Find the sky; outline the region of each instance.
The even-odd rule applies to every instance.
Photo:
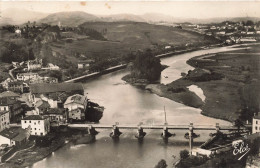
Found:
[[[83,11],[91,14],[100,15],[106,15],[127,13],[132,14],[140,15],[146,13],[159,13],[167,15],[184,18],[203,18],[226,17],[260,17],[260,1],[233,1],[229,2],[225,1],[171,1],[167,0],[161,1],[144,1],[140,2],[136,1],[113,1],[109,0],[109,1],[70,1],[30,1],[32,2],[25,1],[21,2],[14,1],[10,1],[0,2],[0,10],[5,10],[9,8],[18,8],[47,13],[52,13],[66,11]]]

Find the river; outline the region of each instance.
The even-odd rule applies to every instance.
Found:
[[[63,168],[77,168],[81,167],[94,168],[151,168],[155,166],[160,159],[165,159],[170,167],[173,163],[177,161],[179,155],[179,151],[183,149],[188,149],[188,141],[183,138],[185,131],[170,131],[176,133],[176,136],[169,139],[168,143],[164,143],[160,136],[160,130],[144,130],[148,133],[141,144],[134,138],[135,130],[123,130],[119,142],[115,142],[108,136],[111,130],[100,130],[95,143],[84,145],[74,145],[69,143],[55,152],[49,157],[37,163],[32,166],[36,168],[42,167]],[[220,125],[230,125],[230,123],[225,121],[207,117],[200,114],[200,109],[188,107],[184,105],[156,95],[126,83],[120,79],[130,71],[126,70],[121,70],[119,71],[104,75],[84,83],[86,93],[91,100],[105,107],[103,118],[99,122],[103,124],[113,124],[117,122],[124,124],[137,124],[141,122],[145,124],[164,124],[164,105],[167,113],[167,122],[170,124],[178,124],[183,125],[192,122],[196,125],[215,125],[215,123],[220,123]],[[161,83],[168,83],[181,77],[181,72],[186,72],[193,68],[185,63],[189,58],[204,54],[222,52],[238,49],[239,48],[221,47],[220,48],[210,49],[191,52],[161,59],[161,63],[170,66],[162,72]],[[197,146],[207,139],[210,132],[197,132],[202,136],[194,140],[194,146]]]

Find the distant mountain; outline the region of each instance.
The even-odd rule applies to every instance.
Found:
[[[44,13],[31,11],[23,9],[11,8],[1,11],[0,24],[0,25],[13,24],[17,25],[22,24],[29,21],[31,22],[36,21],[47,16],[48,14],[49,13]]]
[[[100,20],[97,16],[83,12],[75,11],[73,12],[62,12],[51,14],[44,18],[39,20],[40,23],[45,23],[53,25],[58,25],[59,23],[59,21],[62,26],[77,26],[85,22],[96,21],[100,21]]]
[[[11,8],[13,9],[8,9],[1,12],[0,25],[13,24],[17,25],[27,23],[25,22],[31,21],[29,22],[37,21],[37,23],[45,23],[53,25],[58,25],[59,23],[64,26],[77,26],[82,24],[86,22],[94,22],[98,21],[109,22],[114,22],[129,21],[138,22],[157,23],[161,22],[170,23],[180,23],[189,22],[194,24],[219,23],[225,21],[234,21],[234,22],[251,20],[255,22],[260,21],[260,17],[248,17],[218,18],[209,18],[205,19],[189,18],[183,18],[166,15],[158,13],[147,13],[142,15],[126,14],[105,15],[101,16],[92,15],[85,12],[79,11],[65,12],[61,12],[50,14],[37,12],[21,9]]]
[[[110,22],[125,21],[143,22],[146,22],[146,20],[140,16],[131,14],[117,14],[113,15],[105,16],[100,16],[100,19],[103,21]]]

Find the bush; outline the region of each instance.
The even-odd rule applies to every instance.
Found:
[[[166,168],[167,166],[166,162],[163,158],[162,161],[161,159],[155,167],[156,168]]]
[[[180,153],[180,157],[181,159],[185,159],[189,157],[189,151],[185,149],[186,150],[181,150]]]

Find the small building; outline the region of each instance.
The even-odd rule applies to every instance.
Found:
[[[28,70],[28,71],[31,70],[38,70],[42,68],[42,59],[38,60],[37,59],[35,60],[31,60],[27,62]]]
[[[83,109],[79,107],[78,108],[68,111],[68,119],[77,120],[85,120],[85,113],[84,109]]]
[[[64,108],[68,109],[68,119],[79,120],[84,120],[85,118],[85,114],[88,102],[88,101],[87,97],[82,95],[76,94],[67,98],[67,99],[64,104]]]
[[[10,121],[18,121],[21,117],[21,115],[23,111],[21,103],[21,101],[14,99],[13,99],[9,97],[3,97],[5,98],[0,98],[0,110],[3,111],[9,111],[10,113]]]
[[[40,100],[37,101],[35,105],[35,109],[38,115],[41,115],[48,111],[50,108],[50,106],[48,102],[40,99]]]
[[[45,67],[41,69],[52,70],[60,70],[59,66],[55,65],[51,63],[47,63],[49,64]]]
[[[35,73],[30,72],[26,73],[18,73],[17,76],[17,80],[23,81],[32,80],[36,80],[38,77],[39,79],[39,77],[38,73]]]
[[[5,130],[3,129],[9,128],[10,120],[10,115],[9,111],[5,110],[0,110],[0,131]]]
[[[21,146],[26,144],[30,135],[28,129],[23,129],[19,127],[12,127],[7,129],[6,129],[0,132],[0,145],[15,146]]]
[[[26,87],[22,81],[10,81],[9,83],[8,81],[7,88],[7,89],[14,92],[23,93]]]
[[[55,122],[59,124],[64,123],[66,123],[67,118],[66,115],[66,109],[62,108],[54,108],[47,110],[43,115],[44,117],[49,118],[49,120],[51,123]]]
[[[50,122],[48,118],[38,115],[30,115],[32,116],[28,116],[23,119],[22,118],[21,124],[23,129],[25,129],[29,128],[30,132],[31,135],[40,136],[44,136],[48,134],[50,130]]]
[[[253,117],[252,124],[252,132],[253,134],[256,133],[260,132],[260,112],[258,112],[258,114]]]
[[[92,60],[85,60],[83,61],[84,60],[78,62],[78,69],[88,68],[92,62],[95,62]]]
[[[79,94],[74,94],[76,95],[69,96],[65,102],[64,104],[64,108],[67,108],[68,110],[69,111],[74,110],[80,108],[84,110],[86,110],[87,104],[88,102],[87,97]]]

